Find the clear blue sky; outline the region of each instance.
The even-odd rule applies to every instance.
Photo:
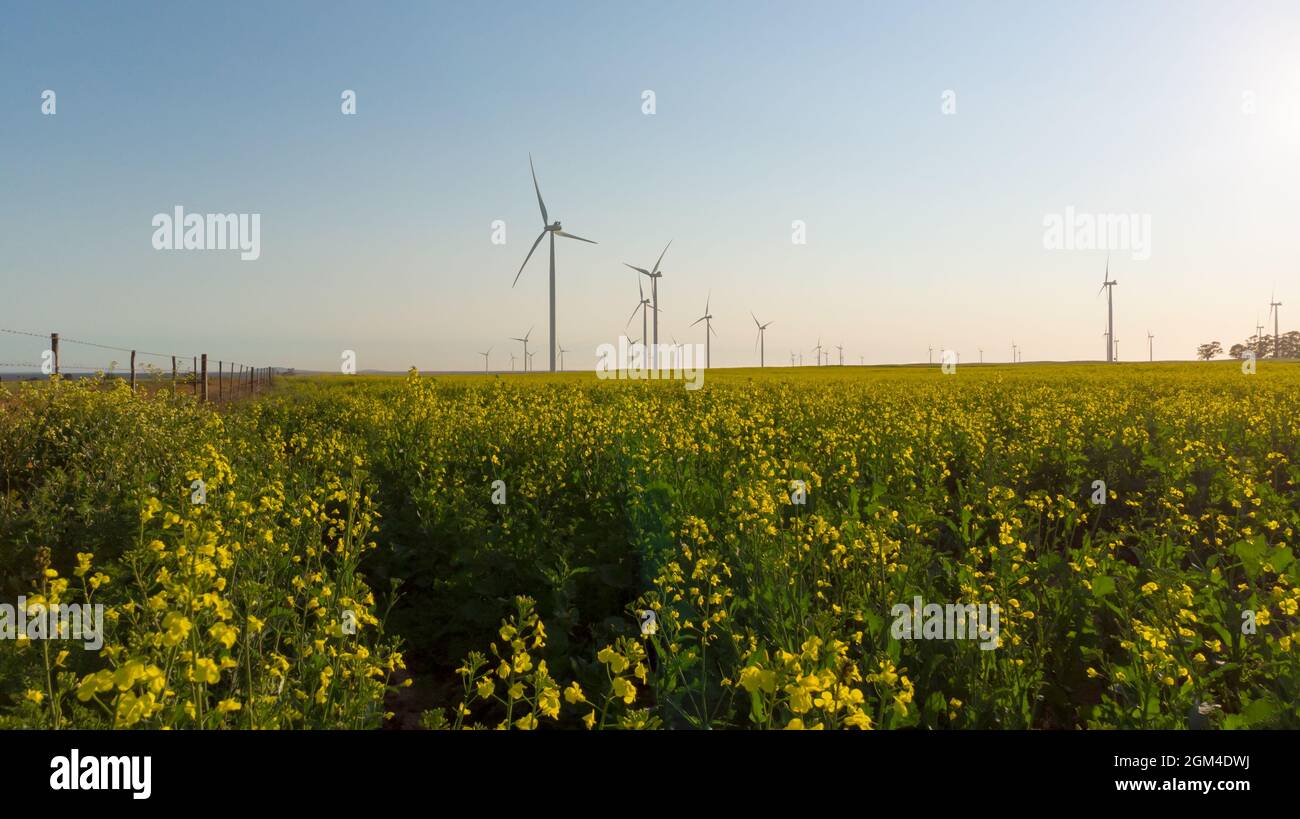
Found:
[[[559,336],[573,368],[590,366],[596,345],[616,339],[637,299],[635,277],[621,262],[649,266],[669,238],[660,340],[703,341],[701,328],[687,329],[712,291],[716,365],[755,364],[752,311],[768,322],[768,362],[788,363],[791,350],[843,343],[850,362],[925,361],[927,345],[960,349],[963,361],[1008,359],[1013,337],[1029,359],[1100,358],[1105,300],[1097,297],[1106,251],[1045,250],[1043,217],[1066,210],[1151,215],[1151,259],[1112,258],[1121,359],[1146,358],[1146,330],[1156,334],[1156,357],[1189,358],[1200,341],[1244,339],[1277,285],[1285,331],[1300,302],[1300,12],[1292,1],[1241,3],[490,3],[9,3],[0,26],[0,327],[49,332],[121,346],[314,368],[336,368],[342,349],[356,350],[359,368],[475,369],[489,345],[498,369],[531,324],[542,368],[547,320],[544,247],[513,290],[510,282],[541,225],[527,169],[531,150],[551,216],[600,245],[559,242]],[[260,212],[261,259],[242,263],[234,253],[154,251],[151,218],[180,204],[191,212]],[[0,334],[0,360],[38,360],[37,340]],[[342,90],[357,91],[357,116],[340,114]],[[57,115],[41,115],[42,90],[57,92]],[[791,244],[791,221],[807,222],[807,245]],[[494,219],[507,222],[507,245],[490,243]],[[641,114],[644,89],[657,93],[656,115]],[[946,89],[956,91],[957,114],[940,112]],[[1243,114],[1244,91],[1253,92],[1257,113]]]

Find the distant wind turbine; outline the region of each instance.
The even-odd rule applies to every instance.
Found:
[[[515,365],[516,357],[512,352],[510,357],[511,359],[511,371],[514,372],[515,370]]]
[[[1113,324],[1113,288],[1118,282],[1109,279],[1109,254],[1102,286],[1098,292],[1099,296],[1102,290],[1107,290],[1108,300],[1107,361],[1112,362],[1116,360],[1116,351]]]
[[[488,358],[493,347],[489,347],[489,350],[485,352],[480,352],[479,354],[484,356],[485,360],[485,372],[489,372]]]
[[[839,351],[839,366],[843,366],[844,362],[843,357],[843,345],[835,345],[837,350]]]
[[[712,330],[711,323],[712,316],[709,310],[709,304],[711,300],[711,292],[706,298],[706,306],[704,314],[689,326],[694,326],[703,320],[706,324],[706,369],[711,368],[711,342],[710,335],[716,335],[716,331]]]
[[[821,366],[823,348],[819,336],[817,344],[812,350],[817,353],[817,366]]]
[[[554,237],[559,236],[594,244],[595,242],[563,231],[560,220],[549,224],[547,210],[542,198],[530,153],[529,160],[536,194],[544,225],[543,230],[539,235],[520,268],[512,285],[516,284],[524,268],[543,238],[549,234],[550,268],[549,286],[550,294],[549,305],[550,326],[549,347],[550,371],[556,371],[556,279],[555,270],[555,246]]]
[[[560,361],[560,370],[562,371],[565,369],[564,364],[564,354],[569,351],[561,346],[559,347]]]
[[[1149,343],[1149,362],[1154,362],[1153,353],[1153,341],[1154,337],[1149,330],[1147,334]]]
[[[628,320],[625,324],[625,331],[635,317],[636,312],[639,310],[642,312],[643,324],[642,340],[648,337],[647,326],[647,311],[650,307],[652,303],[652,299],[646,297],[642,285],[638,276],[639,302],[632,312]]]
[[[649,271],[629,264],[625,262],[624,264],[637,272],[650,278],[652,290],[651,297],[652,309],[654,313],[653,326],[653,343],[656,350],[658,346],[658,315],[659,309],[657,305],[657,280],[662,277],[663,273],[659,268],[663,258],[671,244],[671,239],[662,252],[653,269]],[[653,359],[650,366],[655,367]]]
[[[756,346],[760,351],[760,367],[765,367],[765,330],[774,322],[760,323],[751,310],[751,315],[757,328]]]
[[[528,365],[528,353],[527,349],[530,335],[533,328],[531,326],[529,330],[523,338],[516,337],[512,337],[511,340],[519,341],[523,343],[525,372],[527,371]]]
[[[1270,299],[1270,311],[1274,319],[1275,326],[1274,339],[1274,359],[1280,358],[1280,339],[1278,309],[1282,303],[1275,300],[1275,290]]]

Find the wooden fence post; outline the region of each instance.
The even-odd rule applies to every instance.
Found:
[[[219,360],[218,377],[218,402],[223,401],[223,392],[224,394],[223,386],[224,362]]]
[[[172,370],[172,381],[173,395],[175,395],[177,390],[177,367],[176,356],[171,356]]]
[[[208,376],[207,355],[205,352],[201,357],[201,401],[208,402]]]
[[[53,356],[53,373],[56,375],[60,374],[60,368],[59,333],[51,333],[51,348]]]
[[[130,387],[133,393],[136,388],[136,350],[131,350],[130,367]]]

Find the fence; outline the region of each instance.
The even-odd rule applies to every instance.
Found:
[[[235,362],[228,363],[218,359],[214,386],[209,369],[209,355],[205,353],[184,355],[152,352],[66,338],[56,332],[48,335],[49,347],[41,352],[41,362],[15,361],[0,361],[0,367],[30,368],[50,377],[65,377],[75,373],[100,373],[114,377],[120,362],[113,360],[106,366],[63,361],[62,352],[66,345],[90,350],[129,353],[129,369],[123,369],[123,377],[128,377],[132,391],[137,390],[137,374],[151,376],[155,382],[166,377],[166,363],[170,360],[170,384],[174,394],[185,384],[200,401],[228,401],[251,395],[272,385],[278,368],[282,373],[290,368],[261,367]],[[0,333],[45,340],[47,335],[20,330],[0,328]],[[142,362],[144,358],[163,359],[163,366]],[[187,363],[189,367],[188,373],[184,368]]]

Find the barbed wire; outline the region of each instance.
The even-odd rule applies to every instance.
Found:
[[[194,353],[163,353],[139,350],[69,338],[59,335],[60,344],[75,344],[128,354],[133,352],[138,356],[149,356],[163,358],[173,358],[180,361],[199,357]],[[51,335],[9,328],[0,327],[0,332],[16,335],[31,337],[51,341]],[[0,366],[28,366],[39,367],[40,365],[25,363],[0,362]],[[83,369],[82,365],[65,364],[60,360],[60,369]],[[260,369],[253,365],[234,361],[230,361],[231,366],[240,366],[252,369]],[[273,370],[287,370],[296,368],[280,365],[266,365]],[[104,367],[90,367],[95,371]]]

